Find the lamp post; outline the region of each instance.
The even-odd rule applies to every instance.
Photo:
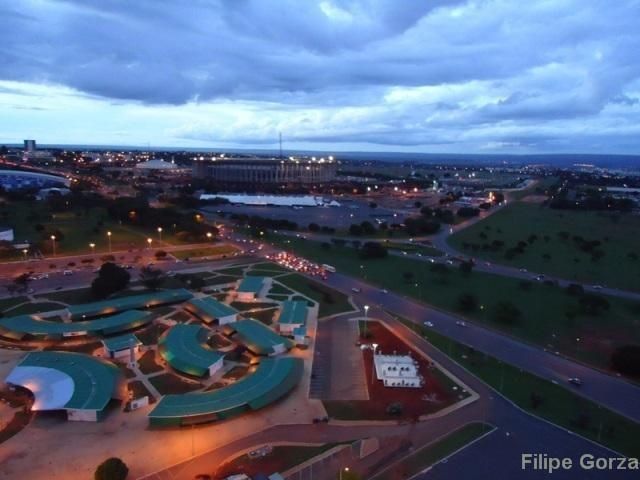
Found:
[[[153,242],[152,238],[147,238],[148,248],[151,248],[152,240]]]
[[[90,243],[89,245],[91,249],[92,254],[96,253],[95,252],[95,243]]]
[[[371,380],[372,385],[374,384],[374,380],[376,372],[375,369],[375,359],[376,351],[378,346],[377,342],[372,344],[373,348],[372,365],[372,376],[371,374],[372,382]]]
[[[157,230],[159,237],[159,242],[162,243],[162,231],[163,231],[162,227],[158,227]]]
[[[364,331],[364,338],[367,338],[368,318],[368,313],[369,307],[368,305],[364,305],[365,318],[364,325],[365,326]]]
[[[24,256],[24,259],[26,262],[28,250],[26,248],[22,250],[22,252]]]
[[[108,243],[108,247],[110,255],[112,252],[112,248],[111,239],[112,233],[111,231],[107,231]]]
[[[56,237],[55,235],[51,235],[50,240],[51,238],[52,244],[53,255],[55,258],[56,254],[56,248],[55,243]]]
[[[339,479],[342,480],[343,471],[345,472],[349,472],[349,467],[345,467],[340,469]]]
[[[211,241],[213,234],[211,232],[207,232],[206,235],[209,241],[210,239]]]

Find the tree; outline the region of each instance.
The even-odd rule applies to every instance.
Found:
[[[399,402],[393,402],[386,407],[386,413],[390,415],[393,415],[398,416],[402,414],[403,410],[403,404]]]
[[[158,260],[165,259],[168,255],[166,251],[162,250],[157,250],[154,255]]]
[[[112,457],[101,463],[97,468],[94,474],[94,480],[124,480],[127,478],[129,470],[127,466],[120,458]]]
[[[494,314],[494,318],[497,322],[509,325],[513,325],[517,322],[521,315],[520,310],[512,303],[507,301],[503,301],[496,304]]]
[[[369,241],[364,243],[361,248],[359,254],[360,258],[365,259],[372,259],[385,258],[388,254],[387,248],[378,242],[373,242]]]
[[[636,377],[640,376],[640,345],[627,345],[616,348],[611,356],[611,364],[613,369],[623,374]]]
[[[462,207],[457,211],[457,215],[462,218],[469,218],[474,217],[479,215],[480,211],[479,209],[471,207]]]
[[[29,284],[31,280],[29,274],[25,273],[18,276],[13,279],[13,283],[15,286],[15,291],[21,293],[27,292]]]
[[[531,392],[530,397],[530,404],[532,409],[535,410],[543,403],[543,397],[539,394],[535,392]]]
[[[579,296],[584,294],[584,288],[582,285],[574,283],[570,283],[566,288],[566,293],[572,296]]]
[[[144,286],[151,290],[157,290],[166,280],[167,276],[163,270],[159,269],[155,269],[149,266],[144,266],[140,271],[139,278]]]
[[[124,269],[111,262],[108,262],[103,264],[98,273],[98,275],[91,285],[92,293],[99,298],[104,298],[127,287],[130,280],[130,274]]]
[[[317,232],[320,230],[320,226],[316,223],[310,223],[308,226],[308,230],[312,232]]]
[[[472,260],[467,260],[469,261],[464,261],[459,264],[459,271],[465,275],[469,275],[472,271],[475,264]]]
[[[369,207],[373,209],[377,208],[378,204],[374,202],[370,202],[369,205]]]
[[[361,226],[362,232],[365,235],[371,235],[375,234],[376,230],[374,226],[371,222],[365,221],[363,221],[360,226]]]
[[[406,284],[407,283],[411,283],[414,277],[414,273],[409,271],[405,271],[407,272],[403,272],[403,278]]]
[[[353,236],[359,236],[363,234],[361,225],[357,224],[352,224],[349,228],[349,234]]]
[[[584,312],[590,315],[596,315],[600,314],[602,310],[608,310],[610,306],[609,301],[605,298],[601,296],[593,294],[588,293],[582,295],[579,301],[580,306]]]
[[[476,310],[478,306],[478,301],[476,297],[472,294],[468,293],[462,293],[458,298],[458,305],[459,309],[463,312],[472,312]]]

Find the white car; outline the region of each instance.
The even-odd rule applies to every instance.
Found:
[[[386,289],[381,289],[381,293],[386,294],[388,294],[388,290]]]
[[[63,273],[64,276],[68,276],[73,275],[73,271],[71,270],[64,270]]]
[[[352,290],[352,292],[356,293],[360,293],[361,291],[361,289],[356,287],[354,287],[350,290]]]
[[[434,327],[434,324],[433,323],[429,321],[425,321],[424,324],[425,326],[430,327]]]
[[[462,327],[466,327],[466,323],[463,321],[456,321],[456,325]]]

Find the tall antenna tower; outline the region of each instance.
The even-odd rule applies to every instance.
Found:
[[[279,155],[281,160],[283,158],[282,145],[282,134],[283,133],[279,132]]]

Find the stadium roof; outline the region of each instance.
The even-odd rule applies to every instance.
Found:
[[[17,339],[21,339],[27,335],[53,337],[72,336],[85,334],[92,335],[108,335],[134,329],[152,322],[152,316],[150,312],[135,310],[130,310],[118,314],[97,319],[67,323],[50,321],[41,318],[37,315],[23,315],[12,317],[0,318],[0,335]]]
[[[237,310],[211,297],[206,297],[189,300],[185,305],[184,308],[202,318],[204,321],[210,323],[216,319],[238,314]]]
[[[298,324],[303,325],[306,323],[307,311],[307,301],[284,301],[283,303],[278,322],[282,324]]]
[[[163,358],[175,369],[188,374],[196,376],[203,376],[209,373],[209,367],[217,362],[224,357],[224,354],[211,349],[205,345],[208,330],[198,325],[188,324],[177,324],[169,329],[160,339],[158,345],[159,351]]]
[[[64,409],[87,410],[104,410],[116,390],[120,374],[120,370],[114,365],[91,356],[77,353],[65,352],[42,351],[28,353],[25,357],[12,371],[5,381],[26,388],[34,394],[35,400],[32,410],[55,410]]]
[[[194,296],[186,289],[173,289],[128,296],[89,303],[69,306],[68,310],[72,319],[112,314],[117,312],[122,311],[140,308],[147,308],[172,303],[182,302],[190,299]]]
[[[258,294],[262,290],[265,281],[265,277],[255,276],[248,276],[243,279],[240,283],[237,290],[238,292],[249,293],[254,293]]]
[[[244,319],[225,326],[224,331],[231,334],[235,332],[237,338],[252,352],[259,355],[269,355],[275,353],[275,347],[282,344],[287,349],[291,349],[294,345],[292,341],[279,335],[270,328],[262,323],[254,319]]]
[[[303,359],[288,357],[273,359],[263,359],[255,371],[242,379],[228,386],[209,392],[188,393],[181,395],[167,395],[163,397],[155,408],[150,412],[149,417],[153,424],[153,419],[166,418],[182,418],[201,415],[213,415],[217,418],[225,418],[241,411],[249,409],[254,410],[261,408],[277,400],[292,390],[302,377],[303,369]]]
[[[127,349],[133,346],[136,346],[141,344],[140,340],[133,334],[125,334],[123,335],[101,340],[103,344],[109,351],[118,351]]]

